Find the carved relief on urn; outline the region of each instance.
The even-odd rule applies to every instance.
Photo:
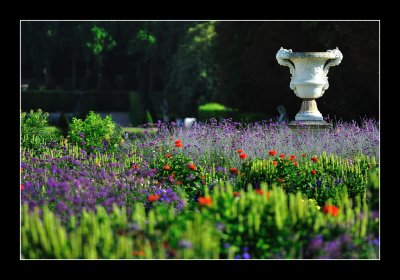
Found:
[[[339,49],[329,50],[326,52],[293,52],[289,50],[281,48],[276,54],[276,58],[279,64],[285,66],[289,67],[291,75],[290,87],[295,93],[299,97],[303,99],[301,109],[297,114],[295,118],[296,121],[323,121],[322,115],[318,110],[315,99],[321,97],[328,88],[329,86],[327,75],[330,67],[340,64],[343,56]]]

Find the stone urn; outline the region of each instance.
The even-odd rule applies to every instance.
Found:
[[[289,67],[291,75],[290,87],[298,97],[299,97],[303,100],[300,110],[295,117],[295,121],[311,124],[322,125],[324,124],[323,117],[317,107],[316,99],[322,96],[329,86],[327,74],[331,66],[335,66],[341,63],[343,56],[338,48],[324,52],[293,52],[289,50],[281,48],[276,54],[276,58],[279,64],[285,66]]]

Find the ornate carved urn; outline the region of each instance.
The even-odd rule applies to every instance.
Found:
[[[323,116],[319,111],[315,99],[316,99],[322,96],[329,86],[327,75],[330,67],[340,64],[343,56],[339,49],[329,50],[326,52],[293,52],[289,50],[281,48],[276,54],[276,58],[279,64],[285,66],[289,67],[291,75],[290,87],[298,97],[303,99],[300,111],[299,111],[295,117],[296,121],[315,123],[323,123]]]

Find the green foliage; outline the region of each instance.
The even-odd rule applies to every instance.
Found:
[[[92,51],[93,55],[98,56],[99,56],[105,51],[113,49],[116,45],[116,43],[112,36],[103,28],[96,25],[94,25],[91,30],[92,34],[92,41],[86,44],[88,48]]]
[[[92,110],[88,115],[84,121],[77,118],[73,118],[72,122],[69,128],[69,135],[71,142],[89,151],[98,150],[116,151],[117,148],[121,141],[122,137],[122,130],[117,124],[112,121],[112,117],[109,115],[102,119],[100,115],[94,113]]]
[[[155,123],[153,121],[153,119],[149,111],[147,109],[146,112],[146,123],[151,124]]]
[[[45,206],[40,215],[38,207],[34,212],[29,213],[27,204],[22,205],[21,244],[21,252],[24,258],[81,258],[154,259],[175,258],[179,259],[204,258],[233,258],[246,252],[253,258],[302,258],[323,256],[324,251],[310,253],[308,245],[317,234],[327,241],[339,240],[344,235],[348,240],[342,243],[339,253],[352,251],[351,255],[342,254],[333,257],[342,258],[380,258],[374,251],[374,247],[368,243],[368,234],[378,234],[378,221],[372,219],[367,204],[354,205],[352,200],[349,200],[345,189],[340,192],[338,203],[339,211],[337,216],[326,214],[311,200],[303,199],[300,194],[286,194],[282,188],[263,185],[259,191],[249,190],[236,195],[229,184],[220,184],[209,197],[211,202],[207,205],[199,205],[196,212],[187,208],[182,211],[175,211],[173,207],[162,204],[155,204],[153,208],[146,213],[144,205],[139,203],[135,205],[131,215],[127,214],[125,208],[119,209],[116,205],[109,215],[101,205],[96,212],[84,212],[79,222],[72,216],[66,226]]]
[[[221,120],[225,118],[230,118],[235,111],[235,110],[224,106],[224,105],[217,103],[208,103],[203,105],[199,106],[199,120],[204,121],[206,121],[212,118],[216,119]]]
[[[287,156],[283,157],[273,157],[268,160],[257,160],[244,162],[240,171],[240,180],[238,184],[241,188],[245,188],[249,184],[255,186],[259,186],[263,181],[269,184],[276,183],[288,193],[295,193],[300,192],[308,198],[316,199],[319,205],[322,205],[329,200],[336,204],[338,195],[345,187],[351,199],[357,196],[362,196],[366,194],[368,177],[369,171],[376,166],[375,159],[362,156],[354,158],[354,161],[345,160],[337,156],[324,154],[319,157],[317,162],[311,161],[309,157],[303,157],[297,160],[290,160]]]
[[[21,116],[21,147],[36,150],[40,152],[37,148],[44,145],[48,142],[57,139],[59,135],[60,135],[58,131],[53,131],[48,129],[48,119],[49,113],[44,112],[40,109],[36,110],[38,111],[31,110],[29,114],[21,111],[20,118]]]

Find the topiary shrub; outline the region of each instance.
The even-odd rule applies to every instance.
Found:
[[[100,150],[112,152],[116,151],[117,148],[121,142],[123,130],[116,123],[112,121],[112,117],[109,115],[102,119],[101,115],[94,113],[92,110],[88,115],[84,121],[77,118],[73,118],[69,128],[69,132],[70,140],[74,143],[80,147],[85,149],[90,152],[96,150]]]
[[[206,121],[212,118],[216,119],[221,120],[225,118],[230,118],[234,115],[235,115],[237,110],[226,107],[224,105],[217,103],[209,103],[199,106],[199,119],[202,121]]]

